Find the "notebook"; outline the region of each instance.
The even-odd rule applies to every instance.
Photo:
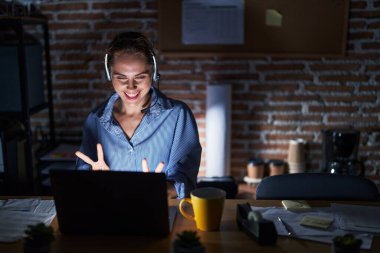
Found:
[[[68,170],[50,170],[52,188],[60,231],[65,234],[118,234],[141,235],[168,235],[173,224],[176,212],[176,207],[168,208],[167,192],[166,187],[166,178],[164,173],[150,173],[115,171],[90,171]]]

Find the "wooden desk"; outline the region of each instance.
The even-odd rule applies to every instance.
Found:
[[[227,252],[246,253],[259,252],[265,253],[276,252],[304,252],[311,253],[330,252],[330,245],[321,243],[290,238],[280,236],[277,241],[277,245],[273,246],[260,246],[237,228],[235,219],[236,209],[236,204],[249,202],[253,205],[258,206],[280,206],[280,201],[250,200],[226,200],[221,226],[221,230],[217,232],[198,232],[206,248],[206,253]],[[117,253],[136,252],[140,253],[149,252],[171,252],[171,243],[175,238],[177,233],[183,230],[196,230],[195,223],[184,219],[178,212],[174,225],[173,231],[169,236],[162,238],[158,238],[131,236],[73,236],[63,235],[59,233],[57,220],[55,218],[52,224],[56,232],[56,239],[52,245],[52,253],[91,253],[98,252]],[[0,253],[22,253],[22,247],[21,242],[8,244],[0,243]],[[380,237],[375,237],[371,250],[366,252],[380,252]],[[313,206],[327,206],[330,202],[322,201],[307,201]],[[364,204],[380,206],[380,202],[359,202],[364,205]],[[170,205],[178,205],[178,200],[170,200]]]

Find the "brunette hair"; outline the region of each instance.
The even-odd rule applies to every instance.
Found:
[[[122,53],[135,54],[143,56],[147,63],[153,66],[154,64],[153,59],[154,55],[154,51],[152,43],[142,34],[138,32],[124,32],[115,36],[115,37],[110,44],[106,52],[108,59],[108,66],[112,65],[114,59],[116,54]]]

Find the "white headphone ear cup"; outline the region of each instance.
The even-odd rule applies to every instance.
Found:
[[[111,77],[108,66],[108,54],[105,54],[104,62],[105,68],[106,73],[108,81],[111,81]]]
[[[159,74],[157,72],[157,64],[156,59],[153,53],[154,52],[151,52],[153,63],[153,76],[152,78],[154,83],[157,83],[159,80]]]

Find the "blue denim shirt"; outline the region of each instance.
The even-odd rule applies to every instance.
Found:
[[[130,140],[125,134],[119,124],[115,119],[112,112],[115,101],[119,98],[117,93],[113,94],[109,99],[90,113],[87,118],[84,125],[82,143],[80,151],[91,158],[92,160],[97,161],[97,155],[96,144],[99,143],[103,146],[104,159],[111,170],[124,171],[142,171],[142,167],[141,163],[143,158],[147,158],[149,169],[153,172],[160,161],[166,163],[163,171],[166,175],[168,180],[173,180],[179,198],[187,197],[192,189],[196,188],[196,180],[199,169],[202,149],[199,142],[198,129],[193,114],[186,104],[182,102],[168,98],[159,91],[152,87],[152,99],[151,105]],[[91,166],[77,157],[76,169],[91,169]]]

